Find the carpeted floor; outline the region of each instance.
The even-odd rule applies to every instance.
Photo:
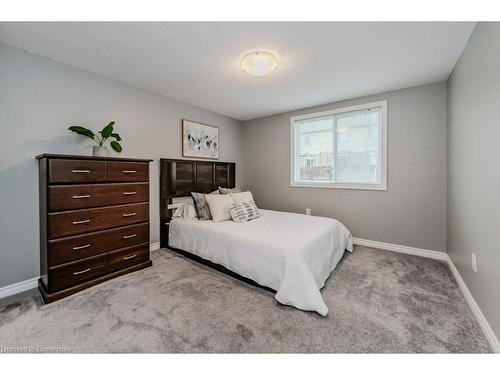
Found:
[[[153,267],[112,280],[50,305],[43,305],[37,291],[31,291],[0,301],[0,349],[28,347],[46,351],[99,352],[341,352],[379,353],[386,352],[489,352],[490,348],[447,266],[438,261],[402,254],[358,247],[352,255],[347,253],[321,292],[330,311],[327,317],[280,305],[270,292],[248,285],[166,250],[153,252]]]

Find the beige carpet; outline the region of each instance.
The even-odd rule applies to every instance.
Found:
[[[280,305],[270,292],[248,285],[166,250],[153,252],[153,267],[112,280],[50,305],[43,305],[36,290],[0,301],[0,347],[3,351],[30,348],[41,351],[97,352],[357,352],[366,353],[433,352],[490,352],[488,344],[446,265],[438,261],[402,254],[358,247],[352,255],[347,253],[321,292],[330,311],[327,317]]]

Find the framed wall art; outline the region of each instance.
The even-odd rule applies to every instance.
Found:
[[[220,143],[219,132],[219,128],[214,126],[207,125],[184,119],[182,121],[183,148],[182,153],[184,157],[215,159],[219,158]]]

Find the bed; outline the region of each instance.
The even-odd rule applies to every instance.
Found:
[[[346,250],[351,252],[353,247],[351,234],[344,225],[335,219],[260,209],[261,218],[243,223],[188,220],[178,218],[172,219],[171,208],[175,208],[174,200],[187,195],[182,189],[174,189],[170,186],[160,186],[162,192],[177,192],[168,197],[168,202],[163,203],[165,221],[163,225],[162,245],[185,254],[193,255],[194,259],[207,261],[211,264],[221,266],[232,274],[241,276],[245,280],[249,280],[276,292],[275,297],[280,303],[293,306],[301,310],[314,311],[325,316],[329,312],[320,292],[330,274],[335,268]],[[170,164],[164,165],[162,158],[161,166],[162,181],[175,184],[176,176],[171,175],[177,168],[176,161],[169,160]],[[183,189],[196,192],[196,175],[193,173],[193,189]],[[197,161],[182,161],[182,163],[191,162],[193,171],[197,169]],[[188,173],[182,173],[184,185]],[[228,178],[227,187],[235,186]],[[205,193],[214,188],[207,184]]]
[[[352,252],[352,239],[350,233],[341,223],[334,219],[260,209],[261,218],[244,223],[189,220],[177,218],[170,221],[169,242],[171,247],[185,250],[214,263],[222,265],[228,269],[276,291],[275,297],[280,303],[293,306],[302,310],[315,311],[324,316],[329,312],[319,291],[342,257],[346,249]]]

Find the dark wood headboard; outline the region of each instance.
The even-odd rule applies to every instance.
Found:
[[[160,159],[160,237],[161,247],[166,247],[168,238],[168,226],[173,212],[168,207],[172,202],[173,198],[190,196],[191,192],[209,193],[215,190],[219,187],[235,187],[236,173],[236,163],[179,159]]]

